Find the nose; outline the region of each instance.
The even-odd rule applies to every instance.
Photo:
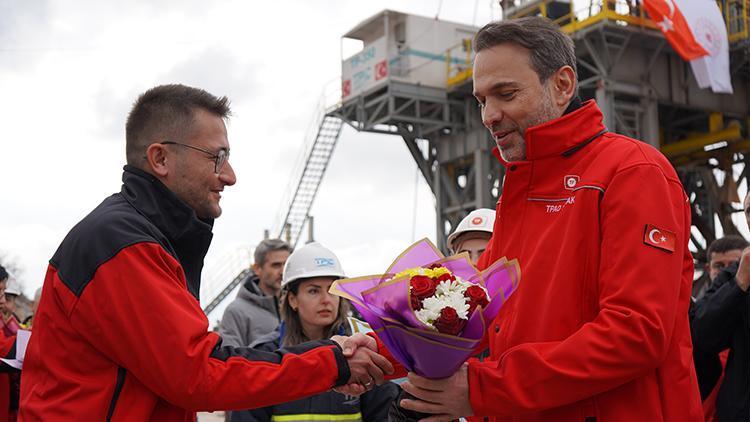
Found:
[[[488,97],[486,100],[481,112],[483,123],[491,132],[495,126],[502,121],[503,113],[501,109],[497,103],[493,99]]]
[[[236,175],[230,162],[228,160],[219,174],[219,179],[225,184],[223,185],[231,186],[235,184],[237,179],[236,180]]]
[[[334,297],[330,292],[326,291],[323,293],[322,302],[325,303],[329,303],[333,302],[334,298]]]

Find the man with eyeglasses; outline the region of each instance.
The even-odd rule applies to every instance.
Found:
[[[224,121],[230,113],[227,97],[218,98],[201,89],[178,85],[163,85],[143,93],[134,104],[126,123],[126,155],[122,191],[109,197],[70,231],[49,263],[32,336],[25,356],[20,419],[27,421],[86,420],[196,421],[196,411],[254,408],[300,399],[349,383],[371,387],[394,369],[385,359],[372,351],[375,341],[361,335],[345,353],[336,341],[321,340],[269,353],[223,345],[220,336],[207,330],[209,324],[199,304],[200,279],[204,257],[211,242],[213,221],[221,215],[221,192],[237,180],[228,158],[230,149]]]

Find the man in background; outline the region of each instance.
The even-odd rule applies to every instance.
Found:
[[[707,262],[704,273],[707,276],[699,278],[699,280],[704,279],[705,281],[700,284],[697,280],[693,288],[693,299],[700,300],[713,282],[723,269],[739,262],[743,249],[748,246],[748,242],[740,236],[736,235],[729,235],[716,240],[710,244],[707,250]]]
[[[750,421],[750,341],[750,296],[748,292],[750,285],[750,250],[746,247],[740,255],[735,253],[731,256],[739,259],[739,263],[721,268],[702,298],[695,303],[691,320],[696,368],[702,397],[706,398],[720,381],[720,385],[716,398],[716,409],[719,421]],[[719,355],[728,350],[723,380],[719,381],[722,371]],[[750,194],[744,200],[745,214],[750,227]]]
[[[248,346],[260,337],[273,331],[279,326],[279,295],[284,265],[292,250],[287,243],[279,239],[265,239],[259,243],[254,252],[254,258],[255,262],[252,267],[253,272],[242,281],[236,299],[228,305],[221,320],[219,332],[224,341],[224,345],[243,347]]]

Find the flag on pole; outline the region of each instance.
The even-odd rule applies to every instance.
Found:
[[[643,0],[643,4],[654,22],[659,26],[669,43],[682,58],[690,63],[699,86],[703,88],[711,88],[714,93],[733,93],[732,89],[729,65],[728,39],[725,24],[719,8],[715,0]]]

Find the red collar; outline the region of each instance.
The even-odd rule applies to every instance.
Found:
[[[589,100],[576,110],[557,118],[527,129],[525,134],[527,154],[526,161],[531,161],[552,156],[558,156],[590,140],[598,134],[605,130],[602,120],[603,116],[595,101]],[[503,164],[507,164],[501,157],[496,146],[492,152]]]

